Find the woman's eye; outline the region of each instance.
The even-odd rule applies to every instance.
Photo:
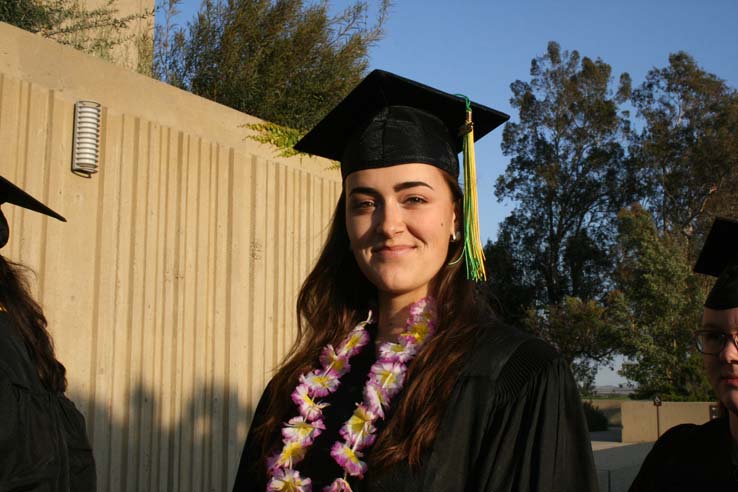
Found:
[[[353,208],[359,210],[371,208],[375,206],[375,202],[371,200],[360,200],[362,201],[358,201],[354,202]]]
[[[420,196],[409,196],[405,201],[406,203],[411,204],[418,204],[427,203],[426,199]]]

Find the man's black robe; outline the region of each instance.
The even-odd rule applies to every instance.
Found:
[[[718,418],[702,425],[686,424],[676,426],[670,429],[660,437],[646,458],[636,478],[630,488],[630,492],[644,492],[717,491],[738,491],[735,468],[731,461],[732,445],[729,427],[727,418]]]
[[[556,351],[540,340],[505,326],[495,325],[480,329],[480,337],[450,398],[435,442],[418,469],[412,469],[403,462],[384,470],[369,470],[363,480],[351,482],[354,492],[567,491],[597,491],[597,484],[589,438],[577,389],[566,363]],[[337,438],[338,427],[349,417],[357,402],[361,401],[361,391],[374,356],[369,349],[351,360],[352,372],[342,378],[341,388],[329,400],[333,409],[340,408],[340,412],[325,414],[328,431],[321,435],[297,469],[313,481],[313,492],[320,492],[325,484],[343,473],[326,452]],[[267,482],[258,444],[250,433],[245,444],[234,488],[238,492],[265,491]],[[256,410],[251,428],[261,425],[269,399],[274,397],[267,388]]]

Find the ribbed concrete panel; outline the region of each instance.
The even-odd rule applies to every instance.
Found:
[[[340,177],[325,169],[327,162],[276,159],[259,144],[242,144],[232,135],[220,136],[164,124],[151,114],[129,112],[127,106],[98,97],[104,105],[100,172],[88,180],[70,173],[73,108],[74,100],[92,97],[76,88],[53,88],[39,75],[39,83],[28,68],[14,70],[0,53],[0,173],[45,202],[68,219],[66,224],[7,205],[2,208],[11,226],[11,239],[1,254],[33,269],[32,287],[44,306],[60,360],[68,367],[69,393],[86,417],[98,467],[99,491],[229,491],[256,402],[274,369],[289,348],[296,334],[295,301],[299,286],[315,260],[340,191]],[[142,91],[160,99],[175,90],[94,60],[94,71],[109,70],[124,90],[140,91],[136,84],[154,84]],[[182,119],[192,118],[193,107],[211,108],[201,119],[220,124],[235,112],[178,92],[189,111]],[[49,43],[4,26],[0,26],[0,44],[6,46],[34,44],[36,52],[59,49]],[[59,80],[73,75],[58,73]]]

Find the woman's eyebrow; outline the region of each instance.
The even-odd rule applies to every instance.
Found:
[[[352,188],[349,193],[349,195],[359,194],[376,195],[378,194],[377,190],[373,188],[369,187],[360,186],[358,187]]]
[[[420,181],[407,181],[409,182],[404,182],[396,184],[393,188],[395,192],[396,192],[420,186],[430,188],[428,189],[435,190],[432,186],[424,182]]]
[[[434,188],[430,185],[422,181],[408,181],[406,182],[399,183],[393,186],[393,190],[397,192],[416,187],[426,187],[434,191]],[[351,189],[349,195],[359,194],[376,195],[380,193],[374,188],[364,186],[358,186]]]

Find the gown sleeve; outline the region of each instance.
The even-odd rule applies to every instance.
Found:
[[[269,404],[271,400],[271,382],[264,391],[257,406],[242,453],[233,489],[233,492],[264,492],[266,489],[267,479],[263,464],[261,453],[261,445],[256,440],[254,430],[264,422]]]
[[[464,380],[452,401],[443,437],[437,441],[434,452],[439,458],[434,463],[439,466],[434,470],[431,491],[448,492],[461,489],[488,492],[579,492],[598,491],[598,486],[589,437],[576,384],[565,362],[555,350],[540,340],[532,339],[518,347],[501,369],[497,378],[485,378],[484,374],[471,375]]]
[[[549,347],[541,342],[535,341],[540,346],[527,348],[532,352],[527,354],[523,351],[512,359],[500,377],[500,383],[509,385],[508,391],[521,388],[518,398],[495,407],[485,430],[490,444],[482,458],[482,468],[489,472],[489,476],[480,486],[480,490],[538,491],[596,491],[598,486],[589,436],[577,387],[565,361]],[[523,383],[525,371],[520,364],[526,364],[531,377]],[[531,354],[538,359],[538,365],[530,358]]]

